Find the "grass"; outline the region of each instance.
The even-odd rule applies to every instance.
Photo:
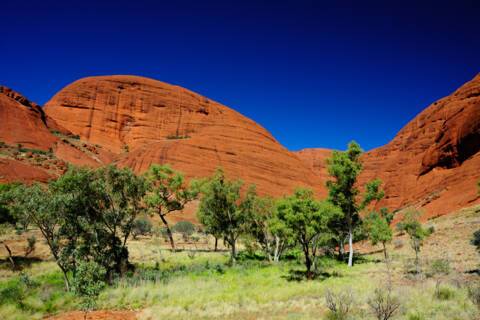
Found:
[[[478,311],[468,297],[468,287],[479,275],[469,272],[479,264],[478,255],[469,243],[471,232],[479,228],[480,218],[477,211],[467,211],[456,216],[435,219],[436,232],[426,241],[421,253],[423,277],[417,277],[408,273],[408,263],[414,255],[409,245],[397,248],[389,247],[389,253],[393,260],[389,274],[382,258],[382,253],[371,247],[358,245],[365,254],[352,269],[330,257],[319,260],[320,274],[314,281],[306,281],[301,277],[304,269],[299,255],[292,251],[288,259],[276,264],[270,264],[262,259],[262,255],[241,253],[238,264],[231,267],[227,266],[229,258],[227,251],[215,252],[206,250],[212,244],[204,245],[201,250],[195,250],[195,245],[185,246],[183,251],[173,253],[167,249],[168,244],[157,238],[143,238],[129,243],[130,256],[136,267],[135,271],[116,281],[102,292],[98,300],[98,308],[136,310],[140,319],[329,319],[329,311],[326,305],[325,294],[327,290],[339,293],[351,290],[355,301],[349,319],[374,319],[367,302],[377,287],[384,287],[390,274],[393,292],[400,300],[401,306],[395,319],[476,319]],[[73,294],[64,292],[62,277],[55,264],[47,259],[40,240],[35,253],[43,259],[24,268],[23,274],[6,270],[0,270],[0,319],[41,319],[44,315],[61,313],[79,308],[79,301]],[[24,247],[23,241],[12,236],[19,249]],[[453,245],[448,242],[454,235],[457,239]],[[446,250],[439,250],[439,244],[445,244]],[[456,232],[450,232],[453,224]]]

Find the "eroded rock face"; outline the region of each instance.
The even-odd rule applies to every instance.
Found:
[[[8,144],[20,144],[26,147],[39,149],[45,151],[52,147],[57,139],[50,132],[47,126],[46,116],[41,107],[25,98],[18,93],[4,86],[0,86],[0,117],[1,121],[0,130],[0,140]]]
[[[247,184],[255,183],[260,193],[278,196],[288,193],[298,186],[317,187],[313,172],[309,169],[292,153],[279,144],[270,133],[250,119],[227,107],[188,90],[151,79],[133,76],[101,76],[81,79],[67,86],[54,96],[45,106],[45,112],[57,122],[90,143],[98,144],[117,154],[116,163],[131,167],[137,172],[144,172],[153,163],[163,164],[168,163],[178,170],[183,171],[188,178],[210,176],[217,167],[222,167],[230,177],[243,179]]]
[[[386,197],[378,206],[387,206],[392,209],[400,209],[411,205],[425,210],[425,218],[445,214],[466,206],[479,202],[476,184],[480,177],[480,75],[477,75],[473,80],[465,84],[451,95],[432,104],[405,126],[389,144],[366,153],[362,159],[364,168],[359,181],[361,185],[368,181],[377,177],[383,179]],[[310,149],[296,154],[308,165],[317,159],[312,169],[321,177],[326,177],[325,149]]]
[[[0,86],[0,117],[1,121],[0,132],[0,182],[20,181],[25,182],[39,181],[44,182],[61,174],[66,167],[66,163],[71,163],[76,165],[97,166],[111,162],[113,158],[108,151],[101,150],[94,152],[89,151],[90,146],[83,147],[80,141],[72,140],[73,134],[58,124],[51,118],[46,115],[41,107],[18,93],[4,86]]]

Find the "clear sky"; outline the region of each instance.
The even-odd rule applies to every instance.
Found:
[[[233,108],[264,126],[284,145],[291,150],[313,147],[344,148],[347,142],[355,138],[366,150],[385,144],[410,120],[424,108],[437,99],[449,94],[480,71],[480,1],[300,1],[227,1],[144,1],[140,0],[92,1],[39,1],[3,0],[0,6],[0,82],[42,104],[65,85],[83,76],[117,74],[132,74],[146,76],[188,88]]]

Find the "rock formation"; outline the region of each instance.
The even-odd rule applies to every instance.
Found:
[[[319,197],[326,197],[325,183],[328,178],[325,161],[332,151],[325,149],[307,149],[297,152],[290,152],[280,145],[269,132],[251,120],[231,109],[191,91],[155,80],[133,76],[101,76],[81,79],[69,85],[56,94],[43,109],[9,88],[0,87],[0,142],[0,181],[45,181],[62,173],[68,164],[95,166],[111,163],[132,167],[138,173],[145,171],[152,163],[169,164],[186,174],[187,178],[208,176],[218,167],[222,167],[231,178],[240,178],[248,184],[255,183],[261,194],[280,196],[290,192],[297,186],[313,187]],[[364,166],[359,185],[378,177],[384,181],[385,198],[379,205],[395,210],[411,206],[425,210],[425,218],[443,214],[480,202],[475,184],[480,178],[480,74],[449,96],[432,104],[403,128],[391,142],[384,146],[365,153],[362,158]],[[194,205],[184,212],[187,219],[194,220]]]
[[[172,164],[174,168],[184,172],[188,178],[210,176],[217,167],[221,167],[233,178],[240,178],[248,184],[255,183],[260,193],[278,196],[288,193],[298,186],[317,187],[313,172],[304,166],[300,160],[276,141],[270,133],[250,119],[227,107],[186,89],[143,77],[129,76],[101,76],[81,79],[67,86],[54,96],[45,106],[45,112],[58,123],[90,143],[97,144],[117,154],[116,163],[130,167],[139,173],[145,171],[153,163]]]
[[[420,208],[425,211],[425,218],[445,214],[460,208],[480,202],[476,185],[480,177],[480,74],[461,87],[451,95],[437,101],[428,107],[403,128],[391,142],[384,146],[368,152],[363,156],[364,170],[360,178],[360,184],[377,177],[383,179],[386,195],[380,206],[387,206],[392,209],[400,209],[409,206]],[[325,149],[306,149],[296,154],[323,179],[326,175],[326,166],[323,159],[329,155]]]
[[[27,182],[38,181],[45,182],[61,174],[66,168],[68,163],[80,165],[98,166],[112,161],[112,157],[109,152],[81,143],[71,132],[60,126],[51,118],[47,116],[40,106],[30,101],[18,93],[4,86],[0,86],[0,117],[1,121],[0,132],[0,182],[21,181]]]

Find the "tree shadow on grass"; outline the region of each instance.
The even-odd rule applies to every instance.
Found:
[[[14,267],[13,271],[20,271],[26,268],[30,268],[32,264],[42,262],[43,260],[39,258],[35,257],[13,256],[12,258],[15,264],[15,269]],[[0,270],[12,270],[12,268],[11,261],[7,258],[2,258],[4,259],[0,259]]]
[[[299,282],[309,280],[318,280],[322,281],[332,277],[342,277],[340,276],[342,275],[335,271],[331,272],[321,271],[313,272],[313,277],[310,279],[308,279],[306,270],[305,270],[292,269],[288,271],[288,275],[283,275],[282,278],[283,278],[290,282],[295,281],[295,282]]]

